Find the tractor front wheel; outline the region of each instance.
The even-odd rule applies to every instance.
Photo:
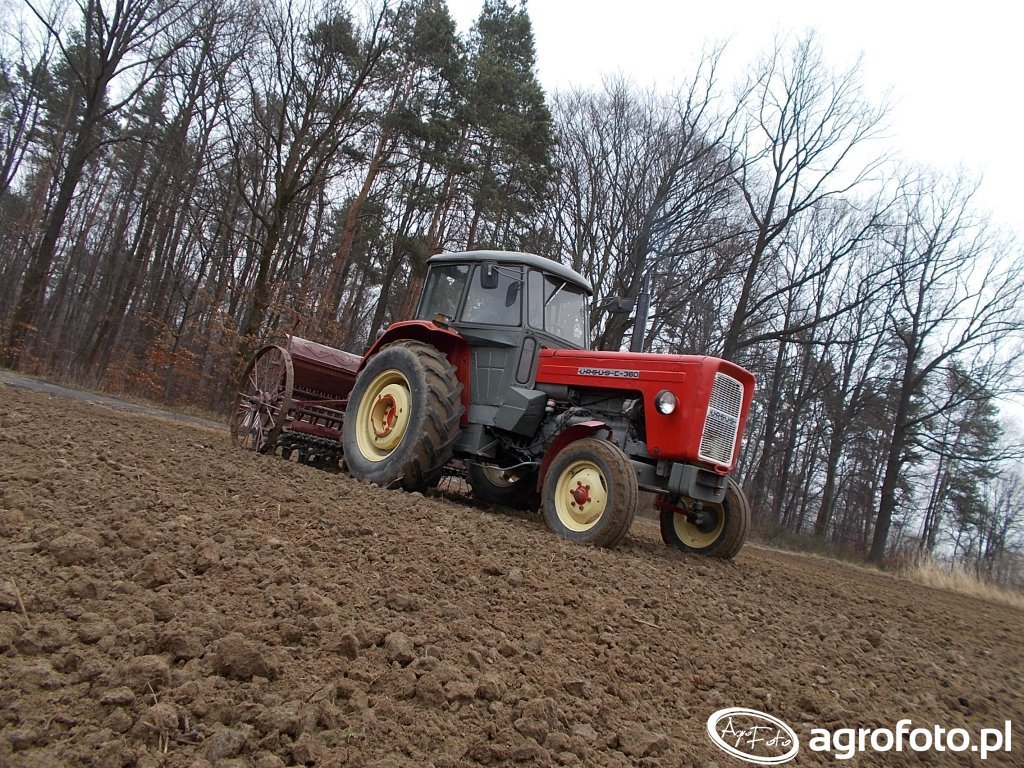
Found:
[[[467,470],[467,480],[472,489],[473,495],[484,502],[516,509],[537,509],[538,501],[536,471],[505,471],[495,466],[469,463]]]
[[[726,495],[720,504],[704,503],[699,513],[695,514],[691,500],[685,500],[675,507],[662,507],[660,514],[660,524],[662,539],[666,544],[688,552],[725,559],[732,559],[742,548],[750,523],[750,511],[748,502],[740,486],[730,478],[726,478]]]
[[[555,456],[544,478],[542,495],[545,521],[551,530],[563,537],[575,542],[610,548],[617,546],[625,536],[633,521],[639,497],[636,475],[627,457],[617,445],[606,440],[588,437],[569,444]]]
[[[358,479],[377,483],[382,486],[397,484],[408,490],[424,490],[437,482],[444,466],[451,457],[463,408],[461,401],[462,385],[458,382],[455,369],[441,352],[431,345],[414,341],[400,341],[382,348],[360,372],[350,394],[342,430],[344,458],[349,471]]]

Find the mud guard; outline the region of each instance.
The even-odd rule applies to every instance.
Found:
[[[538,473],[537,484],[538,492],[543,486],[543,482],[550,464],[556,455],[567,445],[575,441],[592,435],[601,430],[607,431],[607,437],[612,438],[613,430],[603,422],[595,420],[590,420],[571,425],[556,437],[546,451]]]
[[[463,351],[467,346],[461,334],[449,328],[439,326],[431,322],[423,320],[411,320],[394,323],[376,338],[363,357],[359,370],[363,368],[371,357],[382,347],[395,341],[409,339],[431,344],[450,357]]]

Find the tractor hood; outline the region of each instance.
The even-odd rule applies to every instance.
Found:
[[[536,380],[538,389],[547,385],[561,385],[579,389],[629,391],[643,398],[648,449],[651,459],[696,462],[724,474],[731,470],[735,463],[754,391],[754,375],[737,365],[719,358],[704,356],[545,349],[540,352]],[[670,413],[664,415],[655,406],[655,397],[665,389],[674,395],[679,405]]]

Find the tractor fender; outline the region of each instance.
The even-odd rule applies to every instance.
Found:
[[[432,322],[423,320],[413,320],[394,323],[378,336],[363,357],[360,370],[364,367],[370,358],[382,347],[393,342],[408,339],[419,341],[430,344],[446,354],[451,359],[453,352],[459,349],[466,349],[467,345],[461,334],[451,329],[438,326]]]
[[[573,424],[557,435],[545,452],[538,474],[537,487],[542,488],[546,473],[552,460],[567,445],[575,441],[592,435],[601,430],[605,430],[609,439],[612,435],[612,429],[602,421],[590,420]]]

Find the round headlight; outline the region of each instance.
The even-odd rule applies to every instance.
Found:
[[[666,415],[672,414],[676,409],[678,402],[676,396],[671,392],[667,390],[662,390],[655,396],[654,401],[655,407],[661,414]]]

